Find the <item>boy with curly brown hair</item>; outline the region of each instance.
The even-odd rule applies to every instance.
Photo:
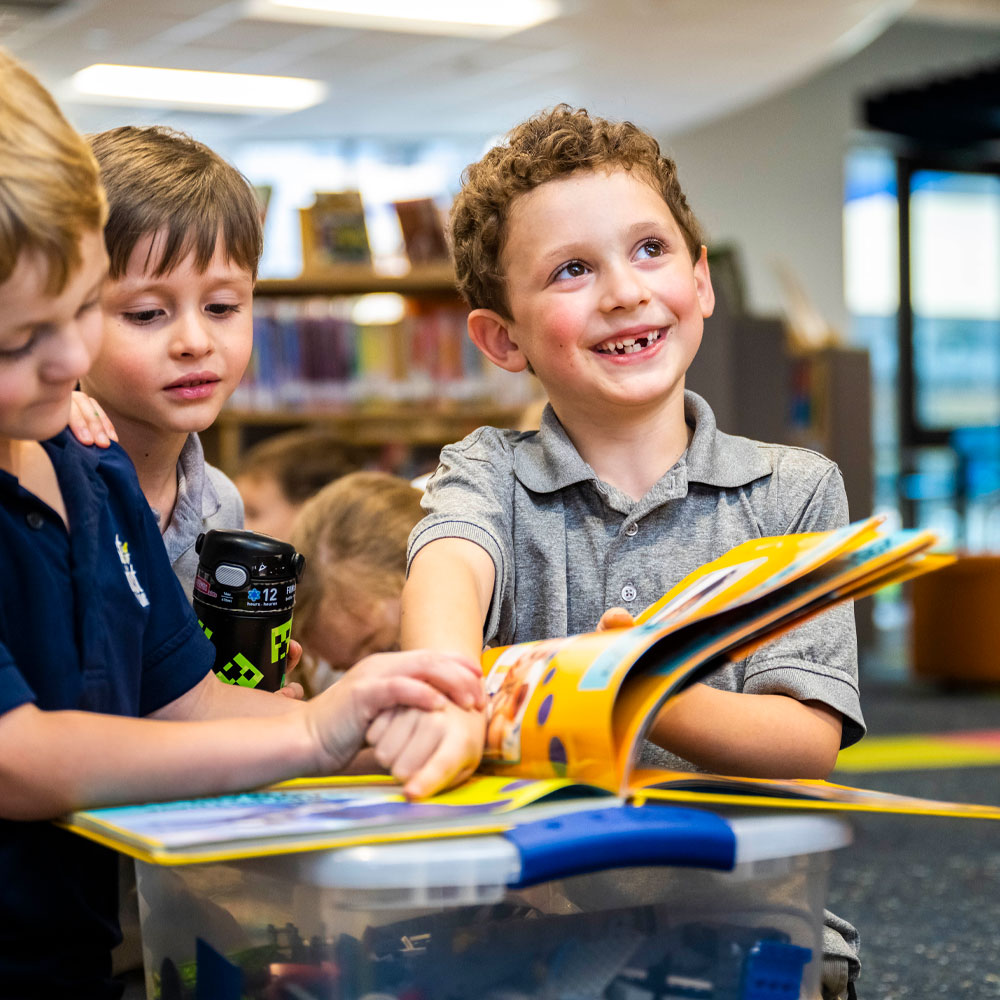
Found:
[[[466,171],[450,222],[458,285],[469,306],[468,335],[491,362],[509,371],[533,370],[550,399],[537,433],[482,428],[442,452],[440,466],[426,487],[425,516],[410,535],[408,580],[403,595],[402,644],[478,655],[482,648],[623,625],[691,571],[749,538],[837,528],[849,520],[844,486],[837,465],[816,453],[721,433],[707,402],[685,388],[685,377],[715,303],[703,235],[681,189],[675,166],[650,135],[629,122],[612,122],[563,105],[521,123]],[[660,713],[649,734],[643,763],[761,777],[826,778],[840,750],[864,734],[857,682],[857,652],[852,608],[841,605],[689,688]],[[482,714],[452,711],[473,766],[483,742]],[[406,739],[406,714],[382,725]],[[837,965],[846,991],[847,962]]]

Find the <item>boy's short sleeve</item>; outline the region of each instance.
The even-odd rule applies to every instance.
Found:
[[[215,649],[202,630],[185,593],[174,572],[154,518],[148,507],[143,513],[145,532],[142,540],[147,566],[146,579],[149,590],[150,614],[143,634],[142,651],[142,678],[139,715],[146,716],[181,696],[201,681],[214,665]]]
[[[447,446],[442,450],[438,469],[427,483],[422,504],[427,514],[414,528],[408,541],[407,570],[418,552],[430,542],[444,538],[462,538],[477,544],[487,552],[493,562],[495,573],[492,597],[484,629],[484,642],[488,642],[497,633],[503,601],[512,600],[513,588],[512,516],[514,480],[512,438],[517,433],[484,426],[456,444]]]
[[[838,605],[767,644],[746,660],[743,690],[749,693],[789,695],[801,701],[819,701],[839,712],[843,717],[842,748],[857,742],[865,732],[858,687],[857,641],[853,605],[848,602]],[[848,523],[848,505],[842,477],[834,463],[826,463],[826,470],[803,505],[792,513],[784,533],[822,531],[838,528]]]
[[[9,479],[0,479],[0,551],[9,570],[0,608],[0,713],[32,701],[44,710],[82,710],[126,716],[144,716],[182,695],[205,677],[214,663],[214,648],[205,637],[172,571],[155,519],[142,493],[133,466],[119,445],[103,450],[82,447],[66,432],[43,444],[54,465],[71,530],[37,498]]]
[[[34,693],[21,673],[11,652],[5,643],[0,642],[0,715],[23,704],[32,703],[35,699]]]

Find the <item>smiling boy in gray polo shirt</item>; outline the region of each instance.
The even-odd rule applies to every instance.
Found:
[[[427,515],[411,534],[408,579],[403,596],[402,645],[478,653],[484,644],[504,644],[592,630],[616,605],[636,614],[696,567],[750,538],[836,528],[848,521],[846,496],[838,467],[816,453],[729,436],[717,430],[709,404],[684,388],[684,379],[715,303],[700,229],[680,188],[673,162],[661,156],[654,138],[629,123],[612,123],[563,106],[525,121],[467,171],[452,213],[452,241],[459,286],[470,307],[469,336],[492,362],[510,371],[533,370],[551,400],[537,433],[481,428],[444,452],[424,498]],[[832,771],[838,750],[862,737],[853,611],[841,605],[675,697],[653,725],[646,762],[762,777],[825,777]],[[482,719],[456,714],[456,753],[461,742],[473,767],[481,745]]]
[[[402,610],[402,645],[479,654],[481,647],[566,635],[627,621],[692,570],[749,538],[837,528],[849,520],[843,481],[836,465],[814,452],[751,441],[719,432],[709,405],[683,384],[714,303],[703,237],[678,183],[675,167],[651,136],[629,123],[612,123],[564,106],[528,119],[466,171],[452,214],[451,235],[459,288],[469,305],[469,336],[490,361],[509,371],[531,370],[551,400],[537,433],[483,428],[444,450],[423,502],[427,515],[411,534]],[[761,777],[827,778],[839,750],[862,737],[853,610],[840,605],[685,691],[660,713],[652,728],[643,763]],[[824,946],[824,997],[851,996],[858,969],[854,928],[829,915]],[[451,729],[441,752],[476,767],[483,743],[483,717],[448,705],[439,723]],[[402,715],[389,723],[399,743],[423,738]]]

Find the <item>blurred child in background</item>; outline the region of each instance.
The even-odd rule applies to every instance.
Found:
[[[292,542],[307,560],[297,594],[294,630],[306,653],[294,676],[311,696],[326,688],[361,657],[373,652],[398,649],[400,622],[400,596],[405,579],[407,537],[423,514],[420,504],[422,493],[405,480],[386,473],[360,471],[345,476],[322,489],[303,506],[292,533]]]
[[[368,449],[345,444],[342,439],[321,428],[302,428],[269,437],[250,448],[241,458],[234,480],[243,500],[246,528],[286,540],[290,539],[294,520],[305,502],[328,484],[344,475],[365,468],[370,457]]]

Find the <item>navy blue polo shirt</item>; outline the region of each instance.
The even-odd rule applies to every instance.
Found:
[[[71,527],[68,534],[60,517],[7,473],[0,471],[0,714],[31,701],[44,710],[74,709],[134,717],[146,715],[176,699],[198,683],[212,666],[215,651],[202,632],[171,567],[156,524],[127,455],[116,444],[107,450],[83,447],[66,431],[43,445],[54,466]],[[117,860],[114,853],[47,823],[0,821],[0,996],[115,998],[120,994],[110,980],[110,950],[120,938],[117,917]]]

